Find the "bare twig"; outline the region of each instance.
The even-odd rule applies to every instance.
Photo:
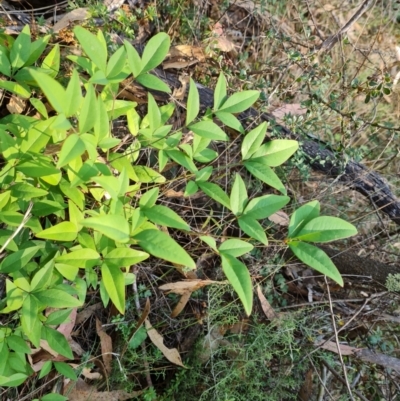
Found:
[[[332,324],[335,336],[335,341],[336,341],[339,358],[342,366],[343,372],[345,378],[344,380],[351,400],[354,401],[354,396],[353,398],[352,390],[350,384],[348,380],[346,367],[344,363],[341,351],[340,346],[337,329],[333,309],[333,305],[331,301],[331,298],[329,286],[326,276],[324,276],[329,301],[330,313],[331,311]]]
[[[321,45],[319,50],[330,51],[333,47],[342,37],[353,25],[372,5],[376,0],[365,0],[358,10],[356,12],[348,21],[343,27],[339,29],[339,31],[327,38]]]

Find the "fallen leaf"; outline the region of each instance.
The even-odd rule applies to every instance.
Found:
[[[164,196],[170,198],[183,198],[184,196],[184,192],[182,191],[176,191],[172,189],[169,189],[163,193]]]
[[[54,34],[55,33],[56,33],[63,29],[67,27],[73,22],[78,21],[82,21],[89,17],[89,13],[88,8],[77,8],[65,14],[53,27]]]
[[[107,374],[108,373],[110,373],[112,369],[112,340],[110,336],[103,330],[102,325],[99,319],[96,318],[96,329],[97,333],[100,338],[102,357]]]
[[[75,324],[78,325],[82,323],[87,320],[90,316],[92,316],[95,311],[103,308],[102,303],[100,302],[95,304],[94,304],[87,307],[82,311],[78,313],[76,319]]]
[[[168,348],[164,345],[163,341],[163,337],[153,328],[149,320],[147,318],[145,321],[145,326],[147,330],[147,333],[150,339],[153,343],[163,354],[170,362],[179,366],[185,367],[182,362],[179,352],[176,348]]]
[[[7,110],[12,114],[21,114],[26,107],[26,103],[25,100],[22,99],[15,95],[12,95],[7,105],[6,106]]]
[[[273,320],[277,318],[277,315],[268,301],[262,292],[262,291],[259,285],[257,287],[257,294],[261,304],[262,309],[264,313],[269,320]]]
[[[282,211],[279,211],[275,213],[268,217],[269,220],[274,223],[283,226],[288,226],[290,220],[288,215]]]
[[[74,328],[77,316],[77,308],[73,308],[69,316],[69,322],[65,323],[62,324],[58,326],[57,330],[65,336],[67,340],[71,338],[71,334],[73,329]]]
[[[168,293],[173,293],[181,295],[185,294],[188,291],[192,292],[197,290],[207,285],[214,284],[220,284],[219,282],[211,280],[206,280],[197,279],[193,280],[186,280],[173,283],[164,284],[158,288],[163,291],[168,291]]]
[[[192,291],[185,291],[187,292],[183,293],[180,299],[176,305],[171,313],[170,317],[174,318],[179,315],[186,305],[190,298],[192,293]]]
[[[135,399],[141,395],[144,391],[136,391],[128,393],[128,392],[122,390],[110,391],[98,392],[96,387],[88,385],[83,379],[79,378],[77,382],[72,381],[65,385],[64,386],[63,395],[67,396],[69,401],[123,401],[131,399]]]
[[[336,342],[330,341],[326,341],[328,342],[317,343],[316,345],[319,347],[337,354],[339,353],[338,349],[338,345]],[[343,355],[353,355],[361,349],[354,347],[353,347],[343,344],[339,344],[340,349],[340,353]]]

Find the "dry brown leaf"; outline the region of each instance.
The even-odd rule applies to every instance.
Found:
[[[197,279],[193,280],[186,280],[173,283],[164,284],[158,288],[163,291],[168,291],[168,293],[175,293],[181,295],[185,294],[188,291],[192,292],[197,290],[207,285],[214,284],[220,284],[219,282],[211,280],[206,280]]]
[[[282,211],[279,211],[275,213],[268,217],[269,220],[274,223],[283,226],[288,226],[290,220],[288,215]]]
[[[23,99],[15,95],[12,95],[7,105],[6,106],[7,110],[12,114],[21,114],[24,110],[26,107],[26,101]]]
[[[191,291],[185,291],[187,292],[183,293],[179,301],[172,311],[170,316],[173,318],[174,318],[179,315],[186,305],[190,298],[192,293]]]
[[[315,345],[319,346],[319,347],[324,349],[335,353],[338,354],[338,346],[336,342],[330,341],[329,341],[321,343]],[[355,347],[353,347],[343,344],[339,344],[340,349],[340,353],[343,355],[353,355],[358,351],[360,351],[360,349]]]
[[[78,379],[78,382],[70,382],[66,385],[64,387],[63,395],[68,396],[68,401],[123,401],[131,399],[135,399],[140,396],[143,392],[142,391],[128,392],[122,390],[98,392],[94,386],[91,386],[84,382],[83,379]]]
[[[81,372],[80,374],[84,376],[86,378],[90,380],[95,380],[102,379],[103,376],[98,372],[92,372],[90,368],[84,367],[82,370],[81,367],[81,365],[77,364],[69,363],[69,364],[73,369],[81,369]]]
[[[172,189],[169,189],[163,193],[164,196],[170,198],[183,198],[184,196],[184,192],[182,191],[176,191]]]
[[[195,58],[199,61],[202,62],[206,60],[205,54],[202,47],[198,46],[184,45],[179,45],[177,46],[171,47],[169,53],[169,57],[179,57],[183,56]]]
[[[56,33],[65,28],[69,26],[72,22],[77,21],[82,21],[89,17],[89,12],[87,8],[77,8],[65,14],[53,27],[53,31]]]
[[[173,68],[178,69],[186,68],[199,62],[205,61],[205,56],[204,52],[202,48],[198,46],[184,45],[178,45],[170,49],[167,60],[163,64],[163,69],[169,69]]]
[[[259,299],[264,313],[269,320],[273,320],[277,318],[277,315],[268,301],[262,292],[262,291],[259,285],[257,287],[257,294]]]
[[[87,320],[95,311],[103,308],[102,303],[100,302],[98,303],[97,303],[85,308],[85,309],[77,314],[76,320],[75,324],[77,325]]]
[[[77,308],[73,308],[71,312],[69,318],[70,321],[66,323],[59,325],[58,329],[56,330],[63,334],[67,339],[71,338],[71,334],[74,327],[77,316]]]
[[[164,345],[163,341],[163,337],[153,328],[149,320],[145,319],[145,324],[147,331],[148,336],[153,343],[163,354],[170,362],[179,366],[185,367],[182,362],[179,352],[176,348],[168,348]]]
[[[186,75],[181,75],[183,76],[179,76],[178,78],[182,85],[180,88],[175,88],[173,92],[172,97],[178,100],[183,100],[186,94],[187,88],[190,81],[190,77]]]
[[[111,356],[112,348],[112,340],[110,336],[103,330],[102,325],[99,319],[96,318],[96,329],[97,333],[100,338],[102,357],[107,374],[108,373],[110,373],[112,369],[112,354]]]

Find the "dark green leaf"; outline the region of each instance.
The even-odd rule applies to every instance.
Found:
[[[133,239],[138,241],[140,247],[153,256],[181,265],[194,269],[196,268],[196,264],[184,249],[179,245],[168,235],[158,230],[148,229],[136,234]]]
[[[251,314],[253,303],[253,294],[251,278],[249,272],[247,268],[244,264],[228,253],[221,252],[222,267],[225,275],[232,286],[238,295],[248,316]]]
[[[320,249],[310,244],[305,243],[301,242],[293,241],[288,244],[290,248],[297,257],[299,259],[304,263],[321,273],[332,279],[340,285],[343,286],[343,280],[339,272],[336,267],[326,253]]]

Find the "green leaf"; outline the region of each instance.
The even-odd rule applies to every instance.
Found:
[[[224,254],[228,254],[234,257],[238,257],[243,255],[251,251],[254,247],[253,245],[248,242],[238,239],[229,239],[225,241],[224,241],[219,248],[219,252],[221,252]]]
[[[136,166],[132,166],[132,168],[138,179],[140,183],[163,183],[166,181],[165,177],[154,170],[146,166],[138,165],[134,165]]]
[[[39,347],[41,335],[41,328],[42,324],[39,319],[38,315],[39,309],[38,301],[36,299],[33,295],[28,295],[23,302],[21,313],[21,325],[24,333],[32,343],[35,347]]]
[[[31,96],[31,92],[28,89],[26,85],[19,84],[13,81],[6,81],[0,80],[0,88],[4,89],[17,95],[21,97],[22,98],[27,99]]]
[[[225,101],[219,109],[218,111],[222,111],[232,113],[239,113],[244,111],[253,105],[253,104],[259,97],[260,93],[255,90],[247,90],[249,91],[236,92]]]
[[[150,208],[155,205],[159,195],[159,187],[156,187],[149,190],[142,195],[139,201],[139,204],[140,208]]]
[[[70,347],[67,340],[66,340],[65,336],[58,331],[49,327],[43,326],[42,330],[42,334],[45,338],[51,348],[59,354],[69,359],[73,359],[74,358]]]
[[[5,273],[10,273],[15,272],[26,266],[29,261],[36,255],[40,248],[39,246],[32,246],[27,248],[19,250],[16,252],[12,253],[4,258],[0,265],[0,272]]]
[[[54,79],[44,73],[40,73],[30,68],[30,73],[37,83],[40,88],[43,92],[51,105],[58,113],[64,113],[68,112],[67,106],[68,104],[65,89],[61,85],[61,84]]]
[[[57,371],[64,376],[72,380],[76,381],[78,380],[74,370],[73,370],[71,366],[63,362],[60,362],[54,361],[54,366]],[[62,399],[69,399],[66,397]]]
[[[69,322],[71,321],[70,317],[72,310],[73,309],[63,309],[65,310],[60,310],[50,313],[48,317],[47,316],[46,325],[49,326],[54,325],[58,325]]]
[[[170,88],[166,83],[156,76],[153,75],[148,73],[143,73],[145,74],[140,74],[136,79],[137,82],[147,88],[167,93],[171,93],[171,89]]]
[[[104,260],[108,266],[128,267],[141,262],[149,257],[149,254],[145,253],[145,252],[129,248],[115,248],[105,255]]]
[[[74,33],[83,49],[86,54],[90,59],[102,72],[106,73],[107,54],[107,50],[96,36],[80,26],[75,26]]]
[[[232,113],[222,112],[216,112],[215,114],[222,123],[227,126],[241,133],[244,133],[244,129],[238,118],[233,115]]]
[[[82,248],[84,249],[79,249],[59,256],[55,259],[56,263],[61,263],[81,268],[90,268],[96,266],[100,264],[100,256],[95,250],[88,248]]]
[[[121,81],[126,78],[127,74],[123,74],[122,72],[125,66],[126,62],[126,52],[124,47],[121,47],[113,53],[109,60],[107,64],[106,75],[107,79],[111,80],[115,79],[118,80],[120,79]]]
[[[42,101],[38,99],[34,98],[30,98],[29,100],[33,107],[46,119],[48,119],[48,114],[46,108],[46,107]]]
[[[211,139],[217,141],[217,140],[222,141],[228,141],[229,137],[226,134],[218,125],[211,121],[201,121],[196,123],[189,126],[188,128],[198,135],[204,138]]]
[[[91,128],[93,128],[95,124],[98,117],[97,114],[97,101],[93,85],[89,83],[86,89],[86,95],[83,101],[82,106],[80,110],[79,117],[79,132],[82,134],[89,132]]]
[[[196,85],[192,78],[190,78],[190,84],[188,97],[187,102],[186,123],[186,125],[188,125],[196,118],[198,114],[200,109],[199,102],[199,93]]]
[[[256,159],[251,159],[244,162],[244,165],[251,174],[265,183],[278,190],[283,194],[286,195],[287,191],[281,181],[275,173],[268,165],[264,159],[265,158],[258,158]]]
[[[194,195],[198,190],[198,188],[197,184],[193,181],[189,181],[186,186],[184,193],[185,198],[186,197]]]
[[[339,272],[336,267],[326,253],[320,249],[310,244],[302,242],[293,241],[288,244],[290,248],[299,260],[321,273],[332,279],[340,285],[343,286],[343,280]]]
[[[144,215],[152,222],[163,226],[170,227],[186,231],[190,231],[190,226],[175,212],[169,208],[165,206],[161,205],[155,205],[149,208],[145,207],[143,210]]]
[[[0,376],[0,387],[17,387],[23,383],[25,382],[25,380],[29,377],[25,374],[20,373],[16,373],[8,376]]]
[[[230,210],[231,210],[230,200],[228,196],[217,184],[206,182],[198,182],[197,184],[204,193],[210,197]]]
[[[96,230],[117,242],[126,243],[129,241],[129,225],[126,219],[122,216],[109,214],[90,218],[88,218],[80,222],[83,226]]]
[[[24,200],[29,200],[33,198],[40,197],[42,197],[48,194],[48,191],[35,187],[31,185],[26,182],[22,182],[16,184],[11,187],[11,195],[16,198],[18,198]]]
[[[242,213],[248,201],[248,197],[246,187],[244,182],[240,175],[236,172],[235,179],[234,184],[233,184],[230,196],[230,203],[232,211],[236,216]]]
[[[52,78],[56,77],[59,71],[60,65],[60,49],[59,44],[56,44],[52,49],[47,55],[43,61],[41,67],[42,68],[47,70],[51,70],[49,76],[53,77]]]
[[[288,230],[288,238],[294,238],[300,230],[304,227],[306,223],[315,218],[319,216],[320,212],[320,205],[319,201],[315,200],[303,205],[296,210],[291,216],[289,225]]]
[[[193,162],[187,155],[180,151],[176,150],[169,150],[165,152],[169,157],[179,164],[184,167],[192,173],[196,173],[197,172],[197,168],[195,164]]]
[[[121,314],[125,314],[125,285],[124,276],[119,266],[112,265],[108,265],[104,262],[101,267],[102,276],[102,280],[106,290],[111,299],[115,306]]]
[[[81,301],[70,295],[64,291],[56,289],[48,289],[39,291],[33,293],[42,306],[48,307],[61,308],[69,308],[82,306]]]
[[[304,226],[297,234],[295,238],[297,240],[322,243],[325,242],[329,242],[334,240],[346,238],[357,234],[357,229],[351,224],[337,217],[325,216],[321,216],[313,219],[304,225]]]
[[[64,401],[68,400],[68,397],[62,395],[57,393],[49,393],[51,394],[47,394],[42,397],[41,397],[40,401]]]
[[[252,156],[253,158],[264,157],[266,164],[272,167],[278,166],[282,164],[286,161],[297,151],[299,146],[297,141],[293,140],[281,139],[277,139],[263,144]]]
[[[216,242],[214,238],[209,236],[200,236],[200,239],[206,243],[208,245],[215,251],[218,252]]]
[[[31,354],[32,353],[31,349],[27,344],[25,340],[19,336],[15,335],[11,335],[7,337],[7,344],[10,349],[16,352],[27,354]]]
[[[245,209],[243,215],[252,219],[256,219],[257,220],[267,218],[287,204],[290,200],[290,198],[286,196],[270,195],[266,195],[259,197],[255,198],[250,201]]]
[[[86,149],[85,144],[80,137],[76,134],[70,134],[64,142],[61,150],[59,154],[59,159],[57,164],[57,168],[60,168],[66,165],[84,153]]]
[[[21,172],[25,175],[29,177],[34,177],[34,178],[57,174],[61,171],[54,167],[54,163],[52,159],[45,156],[37,155],[35,159],[24,162],[16,166],[16,170]]]
[[[128,62],[131,71],[134,77],[137,78],[142,70],[142,62],[138,53],[134,47],[126,40],[124,40],[124,45],[126,50]]]
[[[28,59],[24,65],[29,66],[35,63],[43,53],[46,48],[49,41],[51,37],[51,35],[44,35],[46,36],[41,36],[35,41],[31,43],[30,50],[30,54]]]
[[[42,267],[36,272],[31,281],[31,291],[36,291],[40,289],[45,288],[50,284],[52,278],[54,265],[54,261],[50,260],[46,265]]]
[[[100,176],[98,177],[93,177],[93,181],[97,183],[108,192],[112,199],[117,199],[120,194],[120,183],[116,177],[112,176]]]
[[[148,113],[147,117],[149,122],[150,127],[153,131],[160,127],[162,125],[161,118],[161,113],[159,108],[154,98],[151,94],[152,93],[148,93]]]
[[[52,361],[45,361],[43,365],[41,371],[40,369],[39,379],[43,378],[45,376],[51,371],[52,365]]]
[[[184,249],[179,245],[168,235],[160,231],[152,229],[147,229],[135,235],[133,239],[139,241],[139,246],[147,252],[154,256],[167,261],[188,267],[192,269],[196,269],[196,264]]]
[[[241,147],[242,159],[245,160],[249,158],[258,150],[265,139],[266,130],[268,126],[266,122],[259,125],[247,134],[244,139]]]
[[[245,216],[241,216],[238,220],[239,226],[243,231],[244,232],[252,238],[253,238],[259,241],[265,245],[268,245],[268,241],[265,233],[263,228],[258,221],[251,218]]]
[[[220,73],[214,93],[214,109],[215,111],[220,109],[221,105],[223,104],[226,99],[227,95],[226,84],[226,80],[222,72],[220,72]]]
[[[244,307],[246,314],[249,315],[251,314],[253,303],[253,294],[251,278],[248,270],[246,266],[241,262],[234,257],[227,253],[221,253],[222,267],[225,275],[232,286],[238,295]]]
[[[142,66],[141,73],[143,73],[151,70],[158,66],[165,58],[169,50],[170,44],[170,40],[169,36],[165,33],[159,33],[152,37],[147,44],[143,52],[142,59]]]
[[[31,51],[31,35],[29,25],[25,25],[23,29],[16,39],[13,44],[10,53],[10,57],[11,65],[15,71],[16,70],[22,67],[28,61]]]
[[[66,117],[70,117],[76,113],[81,107],[82,100],[82,96],[79,79],[79,75],[75,69],[74,69],[70,80],[66,89],[66,108],[65,113]]]
[[[72,222],[65,221],[35,234],[35,236],[39,238],[64,242],[69,241],[73,241],[76,237],[78,232],[77,227]]]
[[[8,52],[6,48],[2,46],[0,46],[0,73],[8,77],[12,76],[11,75],[11,65],[9,60],[9,56]]]

